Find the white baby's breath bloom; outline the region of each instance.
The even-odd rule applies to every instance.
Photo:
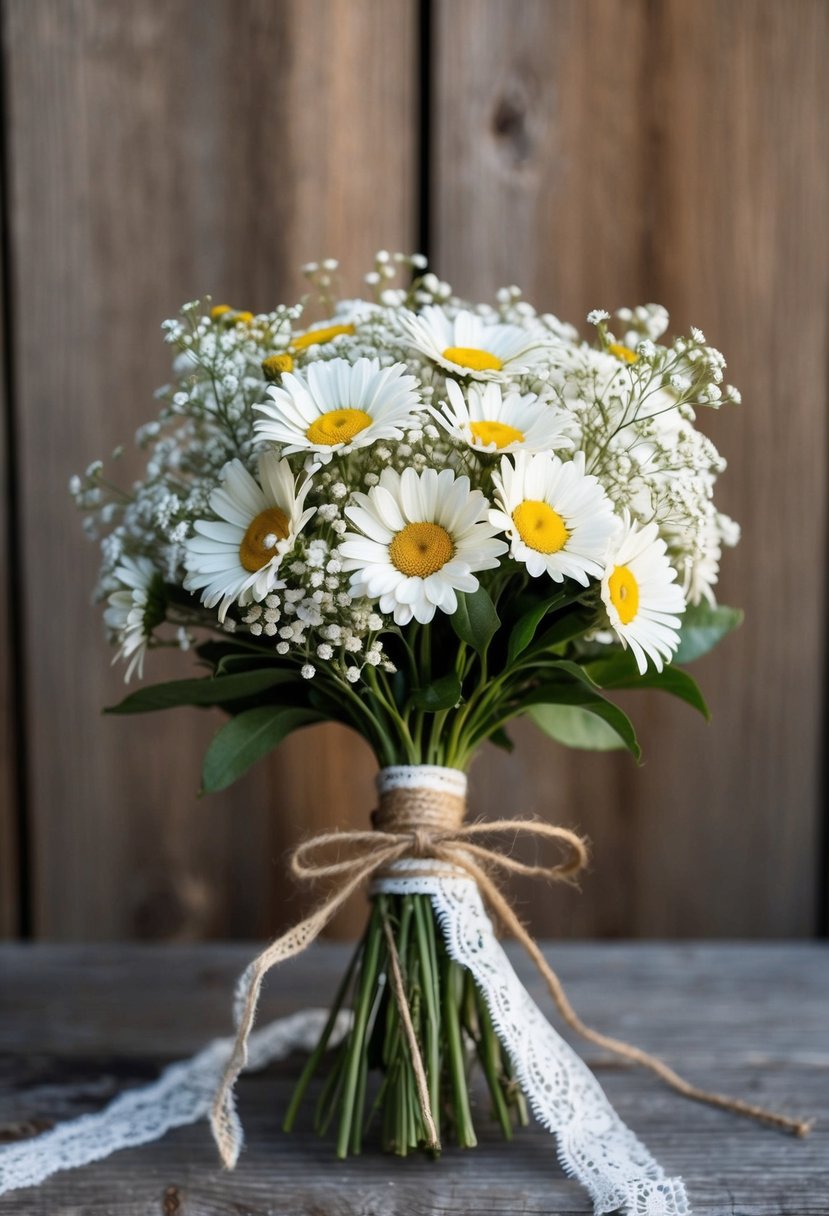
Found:
[[[412,347],[455,376],[484,380],[504,379],[528,369],[544,358],[545,336],[540,329],[534,332],[515,325],[488,322],[478,314],[462,310],[451,317],[441,305],[427,305],[419,313],[401,312],[399,320],[400,328]]]
[[[416,377],[406,374],[406,366],[400,363],[381,369],[378,359],[359,358],[353,365],[340,357],[329,361],[313,363],[301,372],[284,374],[280,386],[273,385],[268,392],[273,401],[255,407],[264,417],[255,421],[254,430],[260,440],[282,445],[284,455],[307,451],[315,453],[320,462],[327,463],[335,453],[345,453],[372,444],[379,439],[400,439],[405,429],[413,423],[415,413],[420,405]]]
[[[677,575],[667,558],[665,542],[659,537],[657,525],[652,523],[642,527],[627,517],[621,533],[613,543],[601,583],[601,593],[610,624],[623,645],[631,649],[641,675],[646,672],[649,659],[658,672],[670,660],[679,643],[680,618],[686,606],[682,590],[676,581]]]
[[[608,543],[617,524],[611,505],[601,485],[594,476],[585,473],[583,452],[577,452],[572,461],[563,462],[554,455],[518,452],[513,459],[504,457],[494,478],[496,508],[489,511],[490,523],[509,537],[512,557],[525,565],[529,574],[535,578],[545,573],[558,583],[570,577],[586,587],[590,576],[601,577]]]
[[[153,630],[164,618],[163,608],[154,603],[154,590],[161,591],[162,579],[151,560],[144,557],[133,557],[124,556],[113,574],[121,586],[109,595],[104,616],[105,623],[115,636],[118,647],[113,663],[121,659],[127,661],[125,682],[129,681],[136,670],[139,678],[143,678],[143,663]]]
[[[380,612],[393,613],[396,624],[405,625],[413,618],[424,624],[432,620],[437,609],[452,615],[457,609],[457,591],[474,592],[479,584],[474,572],[496,567],[507,546],[495,536],[495,529],[487,521],[487,502],[480,490],[471,490],[469,479],[446,468],[439,473],[430,468],[419,474],[409,467],[401,473],[385,468],[378,485],[367,494],[355,494],[356,506],[346,507],[346,515],[361,532],[348,534],[340,547],[344,569],[352,571],[352,593],[379,601]]]
[[[572,447],[572,442],[565,432],[568,420],[564,412],[533,394],[503,393],[500,385],[492,382],[482,385],[470,383],[465,392],[454,380],[448,380],[446,387],[449,400],[443,403],[440,411],[429,406],[429,411],[454,439],[478,451],[492,453],[498,451],[505,453],[520,450],[536,452]]]
[[[202,601],[208,609],[219,605],[218,620],[223,621],[230,605],[234,602],[244,605],[264,599],[277,585],[277,575],[281,559],[293,548],[297,537],[314,513],[314,508],[305,509],[304,504],[312,482],[311,474],[298,487],[288,461],[270,451],[260,455],[258,466],[259,480],[254,479],[239,459],[232,460],[225,468],[221,485],[210,494],[210,508],[220,519],[195,521],[195,535],[186,542],[184,563],[187,571],[183,586],[191,592],[200,591]]]

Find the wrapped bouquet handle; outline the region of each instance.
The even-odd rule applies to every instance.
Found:
[[[456,770],[427,766],[400,766],[383,769],[378,778],[379,805],[373,816],[374,830],[327,833],[300,844],[292,856],[292,873],[305,880],[330,880],[332,888],[311,915],[277,939],[251,963],[238,982],[236,1005],[237,1037],[213,1105],[210,1121],[224,1165],[234,1167],[242,1144],[242,1128],[235,1108],[234,1085],[247,1060],[247,1043],[254,1022],[262,980],[272,967],[302,951],[316,938],[338,908],[367,878],[374,878],[373,890],[398,893],[424,891],[431,895],[451,956],[469,968],[488,1001],[498,986],[519,990],[518,1006],[530,1005],[541,1018],[499,947],[481,903],[481,896],[507,931],[522,943],[537,967],[566,1023],[589,1041],[629,1061],[648,1068],[683,1095],[768,1124],[796,1135],[806,1135],[811,1124],[772,1112],[760,1106],[697,1088],[652,1054],[592,1029],[577,1016],[559,979],[491,876],[494,869],[556,881],[571,881],[587,862],[587,843],[573,831],[533,819],[464,823],[466,777]],[[490,844],[478,843],[482,837],[507,832],[565,846],[565,860],[551,865],[527,865]],[[514,1025],[500,1016],[494,995],[489,1011],[519,1077],[524,1070],[526,1095],[544,1122],[544,1103],[538,1092],[549,1086],[543,1075],[530,1075]],[[490,945],[489,975],[476,974],[463,945],[464,910],[475,910],[476,933]],[[684,1212],[680,1181],[673,1179],[674,1198],[664,1211]],[[620,1122],[613,1111],[610,1142],[632,1136],[617,1136]],[[590,1097],[595,1102],[596,1090],[609,1111],[607,1101],[591,1075]],[[597,1198],[608,1179],[596,1188],[586,1176],[582,1179]],[[660,1168],[648,1158],[648,1165],[658,1172],[647,1181],[662,1180]],[[578,1174],[579,1170],[560,1147],[566,1163]],[[427,1125],[434,1127],[431,1110],[424,1111]],[[575,1109],[572,1121],[578,1123],[583,1112]],[[560,1039],[557,1052],[570,1052]],[[556,1035],[545,1021],[546,1035]],[[608,1178],[619,1169],[610,1164]]]

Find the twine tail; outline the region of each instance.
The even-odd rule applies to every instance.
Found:
[[[211,1128],[223,1165],[228,1169],[235,1168],[243,1142],[243,1132],[235,1104],[235,1083],[246,1065],[248,1056],[248,1041],[255,1019],[262,982],[271,968],[302,952],[315,940],[336,911],[376,867],[377,861],[373,858],[354,871],[349,880],[336,890],[308,917],[271,943],[247,968],[238,982],[235,1001],[236,1038],[212,1106],[210,1117]]]
[[[788,1117],[756,1104],[700,1088],[687,1081],[659,1058],[624,1041],[603,1034],[586,1025],[573,1008],[559,978],[495,884],[481,871],[475,875],[483,893],[507,928],[524,946],[543,978],[564,1021],[583,1038],[616,1055],[648,1069],[676,1091],[686,1097],[751,1119],[800,1137],[808,1136],[814,1121]]]
[[[441,1146],[433,1114],[427,1079],[421,1053],[413,1025],[409,1006],[406,998],[398,953],[388,918],[384,913],[382,918],[390,965],[390,977],[396,1003],[407,1042],[409,1046],[421,1112],[428,1134],[427,1148],[440,1151]]]

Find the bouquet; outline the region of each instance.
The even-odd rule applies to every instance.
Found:
[[[476,1144],[468,1077],[477,1058],[504,1136],[528,1118],[527,1103],[547,1119],[525,1046],[516,1048],[518,996],[498,997],[509,985],[478,896],[533,950],[492,876],[499,867],[568,880],[584,861],[584,842],[563,827],[516,820],[515,827],[565,850],[559,863],[529,866],[483,842],[485,832],[513,824],[464,824],[465,773],[484,742],[510,750],[510,724],[526,716],[555,741],[572,747],[640,751],[633,723],[608,693],[635,687],[660,690],[708,712],[686,664],[706,652],[740,621],[739,611],[717,604],[715,593],[722,551],[738,541],[738,526],[717,508],[713,491],[725,463],[696,423],[696,410],[740,402],[738,390],[723,383],[724,359],[698,329],[666,342],[667,313],[656,304],[588,314],[588,334],[530,306],[516,286],[500,290],[494,304],[471,304],[426,269],[423,257],[381,252],[366,279],[368,299],[334,299],[335,261],[305,267],[310,290],[300,303],[257,314],[223,304],[192,302],[162,328],[174,358],[171,383],[159,391],[160,413],[137,432],[148,459],[143,479],[122,490],[97,461],[71,487],[103,556],[98,590],[109,635],[130,678],[150,670],[153,650],[171,646],[194,654],[202,674],[133,691],[113,712],[126,714],[186,705],[219,707],[228,715],[203,759],[203,790],[222,790],[293,731],[327,721],[345,723],[370,743],[381,769],[374,831],[333,834],[301,845],[293,861],[297,875],[328,878],[332,891],[308,921],[268,949],[243,978],[238,1009],[239,1039],[213,1120],[227,1162],[239,1151],[232,1096],[264,971],[308,943],[351,889],[372,878],[370,920],[284,1120],[290,1128],[319,1070],[314,1118],[321,1134],[333,1133],[339,1157],[358,1152],[372,1121],[394,1154]],[[625,1048],[582,1026],[548,966],[545,977],[565,1018],[599,1043]]]

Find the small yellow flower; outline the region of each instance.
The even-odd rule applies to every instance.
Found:
[[[236,324],[241,324],[250,325],[254,320],[254,315],[251,311],[243,310],[241,311],[237,311],[233,317],[233,322]]]
[[[341,335],[353,335],[356,331],[354,324],[343,324],[341,325],[333,325],[310,330],[303,334],[295,336],[291,342],[291,347],[294,351],[303,350],[313,345],[330,341]]]
[[[226,317],[226,315],[232,311],[231,306],[224,304],[220,304],[211,308],[210,313],[211,320],[219,321]]]
[[[294,362],[292,357],[289,353],[273,354],[265,358],[262,362],[261,366],[266,380],[276,383],[280,381],[282,375],[293,370]]]
[[[609,352],[621,361],[632,364],[638,361],[639,356],[635,351],[623,344],[615,342],[610,342],[607,348]]]

